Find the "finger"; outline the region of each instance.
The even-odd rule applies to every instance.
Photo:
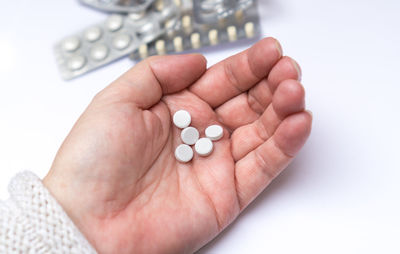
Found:
[[[219,63],[210,68],[195,84],[188,89],[192,92],[205,101],[212,107],[214,108],[222,104],[228,100],[246,91],[268,75],[270,71],[275,64],[281,58],[282,54],[281,47],[277,40],[270,38],[265,38],[254,45],[250,48]]]
[[[102,95],[105,94],[115,100],[133,103],[138,107],[143,109],[147,109],[159,102],[163,94],[170,94],[181,90],[187,87],[197,80],[206,70],[206,60],[202,55],[196,54],[184,55],[162,56],[152,57],[139,63],[134,67],[129,70],[115,81],[109,87],[105,89]]]
[[[310,134],[312,118],[308,112],[301,112],[287,117],[281,124],[273,136],[269,139],[236,163],[235,170],[236,188],[241,210],[245,207],[289,164],[292,159],[304,144]]]
[[[251,89],[249,91],[249,103],[256,112],[262,114],[267,107],[272,101],[272,96],[276,90],[278,86],[282,81],[291,79],[301,81],[302,73],[299,64],[293,59],[289,57],[285,56],[274,66],[267,78],[266,82],[261,82]]]
[[[237,161],[266,141],[270,137],[271,137],[279,125],[286,116],[303,111],[305,107],[305,94],[304,89],[298,81],[292,80],[284,80],[278,87],[273,97],[272,102],[259,119],[250,124],[241,127],[235,130],[232,134],[232,154],[236,162]]]
[[[221,122],[227,127],[232,130],[244,125],[251,123],[258,119],[268,106],[271,103],[273,94],[280,82],[289,79],[299,80],[301,76],[301,71],[296,61],[295,61],[289,57],[283,57],[271,70],[267,78],[262,80],[248,91],[248,93],[243,93],[226,102],[215,110]]]

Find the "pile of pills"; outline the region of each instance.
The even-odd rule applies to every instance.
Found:
[[[191,122],[191,115],[185,110],[180,110],[175,113],[173,117],[173,121],[174,125],[182,130],[180,135],[181,139],[184,144],[180,144],[175,151],[175,156],[178,161],[185,163],[191,161],[193,157],[194,153],[191,145],[194,145],[194,149],[197,154],[201,156],[207,156],[211,154],[213,150],[213,141],[216,141],[222,138],[223,134],[223,128],[218,125],[212,125],[206,128],[205,133],[206,137],[200,138],[200,132],[195,128],[190,126]]]

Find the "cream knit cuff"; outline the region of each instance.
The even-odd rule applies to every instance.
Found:
[[[7,253],[97,253],[94,249],[80,232],[61,207],[44,186],[39,178],[34,174],[30,172],[22,172],[15,176],[9,185],[10,200],[0,203],[0,253]]]

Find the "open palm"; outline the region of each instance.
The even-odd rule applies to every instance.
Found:
[[[290,161],[307,139],[311,127],[311,117],[304,109],[304,91],[298,80],[301,73],[296,63],[288,57],[282,57],[279,44],[273,38],[267,38],[245,51],[227,59],[206,70],[206,60],[200,55],[190,55],[155,57],[138,64],[97,95],[76,124],[60,149],[49,173],[44,180],[45,184],[75,223],[99,253],[191,253],[204,245],[224,229],[268,184]],[[194,156],[190,163],[179,163],[174,156],[174,150],[180,143],[180,130],[171,123],[171,115],[181,108],[189,111],[192,116],[192,125],[204,135],[205,127],[217,123],[224,127],[224,137],[215,143],[213,153],[207,157]]]

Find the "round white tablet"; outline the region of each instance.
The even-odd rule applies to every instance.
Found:
[[[123,25],[123,17],[120,15],[111,15],[106,22],[106,27],[112,32],[114,32],[120,29]]]
[[[174,114],[173,119],[174,124],[179,128],[185,128],[189,126],[191,122],[191,115],[185,110],[179,110]]]
[[[84,66],[86,62],[86,58],[84,56],[78,55],[77,56],[73,56],[72,58],[68,60],[67,64],[67,68],[72,71],[76,71],[80,69]]]
[[[80,42],[79,38],[75,37],[70,37],[63,41],[62,46],[63,50],[68,52],[72,52],[76,50],[80,47]]]
[[[183,51],[183,41],[182,37],[178,36],[173,39],[173,44],[176,52],[180,52]]]
[[[208,138],[202,138],[198,140],[195,145],[195,149],[196,153],[200,155],[201,156],[208,156],[213,150],[213,145],[212,141]]]
[[[193,157],[193,151],[191,147],[185,144],[182,144],[178,146],[175,151],[175,156],[178,161],[181,162],[185,163],[190,161]]]
[[[156,48],[158,54],[161,55],[165,55],[166,51],[165,53],[166,48],[165,45],[165,41],[161,39],[159,40],[157,40],[155,44],[155,48]]]
[[[120,34],[116,36],[112,42],[114,48],[118,49],[119,50],[123,50],[127,48],[130,44],[132,39],[131,38],[128,34]]]
[[[188,145],[194,145],[199,138],[199,133],[197,129],[193,127],[188,127],[184,129],[183,129],[181,133],[181,138],[184,143]]]
[[[217,125],[212,125],[208,127],[207,127],[205,131],[205,133],[206,137],[207,137],[213,141],[216,141],[223,137],[223,128],[221,126]]]
[[[90,55],[93,60],[98,61],[104,60],[107,56],[109,51],[106,45],[102,44],[100,44],[93,46],[93,47],[90,51]]]
[[[91,28],[87,29],[84,35],[86,40],[90,42],[93,42],[99,40],[102,35],[102,30],[98,27],[93,27]]]

